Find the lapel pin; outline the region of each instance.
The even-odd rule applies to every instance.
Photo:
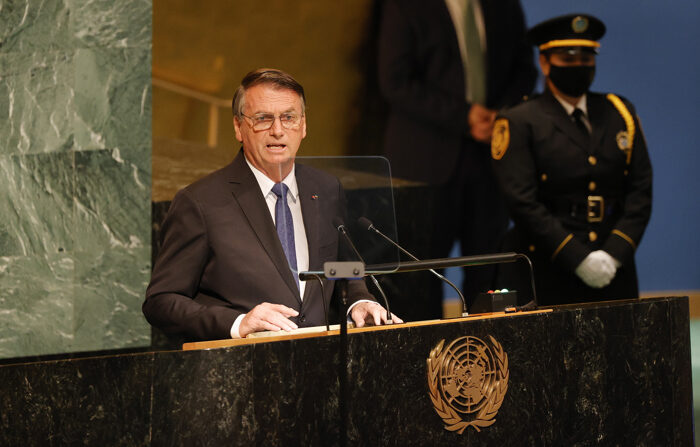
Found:
[[[318,195],[314,194],[311,196],[312,201],[313,200],[317,200],[318,199]]]

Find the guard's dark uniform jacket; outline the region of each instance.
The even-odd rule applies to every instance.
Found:
[[[634,254],[650,217],[652,193],[652,171],[645,141],[638,118],[629,102],[614,95],[587,93],[587,115],[592,128],[590,136],[581,131],[554,96],[547,92],[502,113],[496,121],[492,146],[493,166],[500,186],[505,195],[515,225],[504,241],[504,250],[526,253],[533,262],[539,304],[554,304],[638,297],[638,290]],[[589,253],[601,248],[622,263],[610,285],[601,289],[590,288],[573,272]],[[514,278],[515,267],[505,267],[499,280],[499,287],[529,289],[529,282]]]

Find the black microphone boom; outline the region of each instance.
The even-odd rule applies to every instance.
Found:
[[[348,234],[342,219],[336,215],[332,222],[338,231],[342,234],[349,245],[360,262],[366,264],[364,260],[355,246]],[[383,290],[380,286],[378,281],[374,275],[370,274],[366,276],[370,277],[383,299],[386,307],[387,315],[386,319],[388,324],[393,324],[392,318],[392,314],[391,314],[388,300]]]
[[[375,227],[371,221],[365,217],[359,217],[358,222],[362,227],[379,235],[396,247],[403,253],[415,261],[419,261],[419,259],[402,247],[392,239],[387,236]],[[429,271],[443,281],[450,285],[458,294],[462,302],[463,306],[462,316],[468,316],[466,301],[462,293],[457,286],[445,277],[431,268]]]

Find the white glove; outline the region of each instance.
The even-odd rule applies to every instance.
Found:
[[[621,267],[621,263],[615,258],[605,251],[601,250],[596,251],[598,252],[603,256],[608,258],[609,260],[614,266],[616,270],[620,267]]]
[[[584,283],[593,288],[601,288],[607,286],[612,280],[620,263],[606,252],[602,250],[598,250],[590,253],[579,265],[574,272],[582,279]]]

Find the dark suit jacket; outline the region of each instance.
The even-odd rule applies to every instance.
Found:
[[[597,299],[634,298],[638,296],[634,254],[650,218],[652,194],[652,171],[645,140],[632,104],[623,100],[633,119],[635,131],[631,155],[628,162],[626,153],[620,149],[620,132],[626,131],[627,125],[622,115],[603,94],[587,93],[587,106],[592,132],[588,140],[579,130],[555,97],[548,91],[501,114],[508,123],[509,145],[501,158],[492,162],[516,226],[507,239],[505,250],[529,253],[535,268],[537,292],[542,305]],[[573,272],[588,254],[599,249],[606,251],[623,264],[612,283],[603,289],[588,288]],[[589,221],[588,197],[603,197],[604,208],[600,221]]]
[[[390,160],[394,176],[436,184],[447,182],[455,168],[461,151],[468,150],[479,167],[489,169],[489,147],[468,138],[467,116],[471,106],[465,100],[465,77],[455,29],[444,0],[386,0],[382,18],[379,41],[379,76],[380,88],[391,108],[385,133],[385,152]],[[487,53],[487,107],[495,109],[515,104],[532,91],[537,74],[533,62],[532,48],[524,38],[525,25],[519,0],[481,0],[486,35]]]
[[[150,323],[170,334],[183,334],[188,338],[204,340],[230,338],[230,329],[236,318],[264,301],[286,305],[299,311],[299,316],[293,319],[300,327],[324,324],[323,301],[329,302],[333,289],[333,281],[325,282],[325,298],[321,294],[321,287],[316,281],[308,281],[302,301],[286,259],[267,205],[258,184],[241,151],[232,163],[179,191],[173,200],[162,227],[163,240],[161,252],[156,262],[142,311]],[[333,217],[344,216],[344,194],[337,179],[320,171],[297,164],[296,175],[308,245],[310,270],[323,270],[323,262],[337,260],[338,246],[338,232],[332,224]],[[362,298],[372,299],[362,281],[350,281],[349,296],[351,303]]]

